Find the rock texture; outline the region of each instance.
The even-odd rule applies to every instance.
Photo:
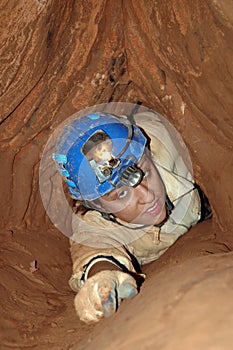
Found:
[[[212,300],[221,303],[221,294],[232,313],[232,299],[226,287],[232,285],[228,274],[231,254],[207,256],[196,261],[197,256],[230,252],[233,246],[232,191],[233,156],[232,75],[233,8],[231,2],[223,0],[191,1],[170,0],[166,1],[151,1],[61,0],[8,0],[0,3],[1,32],[0,61],[1,175],[0,187],[1,195],[1,254],[2,260],[0,289],[3,313],[1,349],[10,348],[67,349],[92,332],[92,328],[81,325],[75,316],[72,305],[73,296],[66,284],[71,271],[67,239],[54,229],[46,215],[40,198],[38,180],[40,158],[49,135],[60,122],[76,111],[95,104],[112,101],[139,102],[161,113],[176,126],[182,135],[189,149],[193,161],[195,177],[208,195],[214,211],[212,222],[202,224],[180,240],[148,273],[154,276],[162,267],[166,277],[166,268],[172,268],[172,275],[181,273],[193,284],[188,271],[197,263],[204,271],[209,263],[218,265],[217,272],[209,277],[203,272],[198,274],[200,291],[197,286],[180,307],[172,304],[175,310],[171,317],[167,315],[172,299],[166,304],[162,291],[169,287],[174,290],[183,289],[182,280],[177,287],[175,278],[169,283],[161,278],[160,308],[164,307],[163,322],[168,316],[168,330],[161,331],[159,344],[157,335],[161,328],[154,328],[146,333],[152,319],[151,306],[158,307],[150,289],[156,288],[156,276],[152,278],[149,293],[149,283],[138,299],[138,305],[146,305],[149,294],[150,305],[144,309],[149,313],[148,324],[142,324],[134,306],[127,305],[123,313],[117,314],[112,325],[131,319],[127,335],[131,339],[142,339],[144,345],[139,348],[177,349],[180,338],[184,339],[184,348],[191,349],[192,337],[201,336],[202,329],[192,327],[213,306]],[[225,337],[226,328],[233,326],[233,320],[229,317],[225,327],[219,326],[224,308],[219,311],[219,319],[215,327],[219,341],[215,347],[204,342],[195,343],[199,349],[230,349],[230,337]],[[194,315],[200,302],[197,295],[211,285],[210,292],[213,297],[208,305]],[[176,325],[177,339],[173,333],[173,326],[179,319],[178,313],[185,313],[185,301],[189,307],[189,318],[185,324],[187,332],[184,338],[181,330],[185,317]],[[134,319],[143,331],[139,338],[134,338]],[[211,318],[208,325],[203,323],[203,332],[212,338]],[[219,285],[214,296],[213,287],[218,284],[218,278],[223,286]],[[182,265],[182,269],[172,266],[177,261]],[[120,328],[119,337],[125,337],[124,329]],[[208,298],[204,294],[201,303],[208,303]],[[164,342],[167,336],[172,336],[172,342]],[[136,345],[130,340],[128,349]],[[110,333],[105,335],[111,343]],[[149,336],[143,339],[143,332]]]

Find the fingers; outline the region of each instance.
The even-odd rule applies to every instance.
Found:
[[[98,285],[98,293],[101,301],[103,314],[106,317],[110,317],[116,311],[120,304],[123,299],[128,298],[133,298],[138,292],[134,279],[130,277],[130,282],[126,281],[120,284],[116,283],[116,281],[111,281],[105,280],[99,282]]]
[[[97,322],[100,318],[105,317],[109,317],[115,312],[117,307],[116,294],[116,283],[110,279],[104,277],[99,279],[95,278],[90,278],[84,286],[76,296],[74,302],[76,311],[80,319],[86,323]]]
[[[137,286],[134,278],[128,274],[116,271],[102,271],[87,280],[84,286],[76,296],[75,299],[75,308],[77,313],[81,320],[87,323],[99,321],[100,318],[112,316],[118,308],[122,300],[127,298],[131,299],[138,293]]]
[[[104,318],[105,317],[110,317],[116,310],[118,306],[117,303],[117,285],[115,281],[106,279],[104,279],[97,282],[98,286],[97,287],[97,292],[100,299],[103,313]]]
[[[103,316],[105,317],[109,317],[113,315],[116,311],[121,303],[122,299],[128,298],[132,298],[138,293],[137,289],[133,286],[127,283],[128,284],[124,284],[120,285],[118,290],[114,284],[108,294],[108,296],[106,293],[103,297],[102,293],[99,294],[100,296],[102,306]]]
[[[97,293],[94,292],[94,288],[90,288],[89,286],[85,286],[75,297],[74,302],[75,309],[78,316],[79,316],[80,320],[86,323],[90,323],[99,321],[103,316],[102,308],[100,299]]]
[[[118,291],[118,295],[120,299],[124,299],[127,298],[131,299],[132,298],[138,294],[138,290],[137,289],[134,285],[128,283],[124,283],[120,285]]]

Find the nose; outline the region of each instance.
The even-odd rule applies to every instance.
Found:
[[[144,204],[152,202],[155,198],[154,193],[148,186],[148,180],[147,182],[144,178],[143,180],[135,189],[135,194],[140,204]]]

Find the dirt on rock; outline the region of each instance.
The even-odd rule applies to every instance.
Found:
[[[177,0],[155,1],[58,0],[33,1],[29,0],[2,1],[0,8],[1,28],[0,63],[1,83],[0,87],[1,149],[0,213],[1,217],[0,296],[1,313],[0,330],[0,349],[72,350],[89,349],[104,349],[231,350],[233,341],[233,233],[233,213],[232,192],[233,158],[232,79],[233,7],[229,0],[181,1]],[[179,131],[188,147],[193,164],[195,178],[208,196],[213,209],[213,218],[196,226],[183,236],[158,260],[144,267],[147,277],[139,295],[129,302],[125,300],[113,318],[102,320],[98,325],[85,325],[78,320],[73,307],[74,294],[67,283],[71,273],[71,264],[68,239],[55,228],[47,216],[40,197],[39,184],[39,166],[42,153],[49,136],[60,122],[75,112],[90,106],[111,101],[140,103],[164,115]]]

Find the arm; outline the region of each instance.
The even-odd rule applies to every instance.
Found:
[[[114,249],[113,248],[112,255],[104,255],[96,251],[96,255],[92,256],[89,256],[89,260],[85,265],[81,267],[82,272],[80,275],[80,257],[82,257],[81,250],[88,250],[88,247],[83,247],[76,243],[72,243],[72,249],[73,253],[79,251],[78,258],[77,260],[73,260],[74,267],[78,268],[78,272],[71,277],[70,284],[72,288],[78,292],[75,298],[74,303],[77,314],[81,320],[87,323],[96,322],[103,317],[109,317],[117,310],[123,299],[133,297],[138,293],[140,286],[144,280],[143,275],[137,274],[133,269],[129,271],[126,266],[119,262],[119,252],[117,252],[118,259],[114,258]],[[94,251],[89,246],[89,253]],[[74,259],[74,254],[72,256]]]
[[[111,316],[118,308],[122,300],[126,298],[131,298],[137,294],[141,285],[144,280],[144,277],[136,265],[132,256],[123,245],[116,245],[116,241],[105,235],[103,228],[99,222],[96,222],[96,227],[93,223],[98,215],[90,212],[84,223],[82,218],[76,216],[73,219],[73,233],[78,235],[79,241],[71,240],[71,256],[73,264],[73,273],[70,279],[69,283],[72,289],[77,292],[74,302],[75,308],[78,315],[81,320],[87,323],[92,322],[97,322],[100,318]],[[97,247],[99,242],[103,243],[104,238],[106,243],[106,248]],[[91,218],[90,230],[88,232],[88,217]],[[104,221],[107,226],[107,231],[110,230],[109,223]],[[91,242],[90,238],[93,238]],[[82,244],[78,242],[82,241]]]
[[[112,269],[118,269],[124,272],[128,272],[137,274],[141,272],[140,267],[135,257],[132,256],[121,241],[117,242],[117,238],[120,236],[125,238],[128,233],[126,232],[119,232],[123,229],[114,223],[109,222],[102,218],[100,214],[92,211],[84,215],[86,216],[73,215],[72,222],[73,235],[70,241],[70,248],[73,265],[73,273],[69,282],[71,288],[77,292],[82,288],[86,280],[90,270],[94,264],[101,264],[101,270],[103,270],[103,264],[110,263],[112,264]],[[96,273],[97,271],[97,267],[95,267]]]

